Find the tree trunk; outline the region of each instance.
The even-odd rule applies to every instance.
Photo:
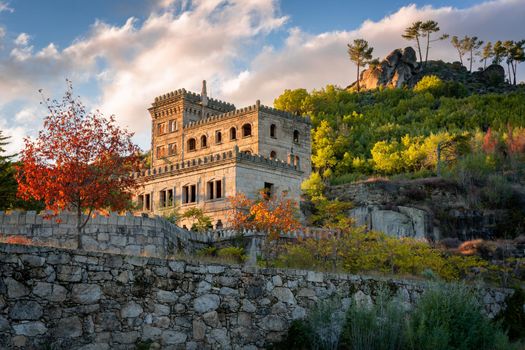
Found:
[[[470,50],[470,63],[469,72],[472,73],[473,57],[473,50]]]
[[[484,71],[486,68],[486,64],[487,58],[484,58],[483,62],[484,60]]]
[[[77,233],[78,237],[77,242],[77,249],[83,249],[82,240],[82,213],[80,203],[77,203]]]
[[[360,89],[360,63],[358,60],[357,65],[357,90],[359,93]]]
[[[513,85],[516,85],[516,78],[517,62],[511,62],[512,71],[513,77]]]
[[[457,49],[460,60],[461,65],[463,66],[462,54],[460,50],[458,49]]]
[[[419,36],[416,36],[417,47],[418,49],[420,60],[420,64],[422,64],[422,55],[420,43],[419,38]]]
[[[510,69],[510,65],[509,61],[507,61],[507,65],[508,79],[509,84],[512,84],[512,79]]]
[[[430,33],[427,33],[427,44],[426,51],[425,64],[425,68],[427,65],[429,51],[430,39]]]

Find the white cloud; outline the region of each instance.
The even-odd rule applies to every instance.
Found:
[[[248,78],[242,80],[235,92],[230,88],[223,90],[227,97],[250,104],[256,94],[265,103],[270,104],[286,88],[296,88],[303,87],[308,89],[321,88],[328,84],[347,86],[356,79],[355,66],[349,61],[346,52],[346,44],[357,38],[365,38],[374,48],[374,56],[382,58],[393,49],[413,45],[401,38],[401,34],[406,27],[415,21],[422,19],[433,19],[439,22],[442,31],[454,35],[475,35],[486,41],[493,41],[501,39],[519,40],[523,38],[523,22],[525,15],[525,0],[501,0],[491,1],[465,9],[458,9],[451,7],[434,8],[430,6],[419,8],[414,5],[403,7],[396,12],[376,22],[368,20],[363,23],[360,28],[350,31],[329,32],[311,36],[297,28],[291,29],[283,49],[277,51],[270,48],[264,49],[253,61],[247,72],[241,73]],[[442,59],[446,61],[457,61],[456,52],[448,41],[432,43],[429,59]],[[525,63],[519,69],[521,80],[525,75]]]
[[[8,2],[0,1],[0,13],[3,12],[8,12],[13,13],[14,11],[14,9],[10,7]]]
[[[21,46],[25,46],[28,44],[30,37],[27,33],[20,33],[14,41],[15,45]]]
[[[491,1],[465,9],[406,6],[379,21],[367,21],[355,30],[314,34],[306,33],[299,28],[290,28],[282,48],[267,47],[267,33],[284,28],[287,18],[280,14],[278,3],[272,0],[205,1],[157,0],[149,17],[142,22],[132,17],[121,25],[112,25],[99,21],[95,22],[87,33],[62,50],[52,43],[41,49],[34,49],[29,42],[29,34],[19,34],[16,44],[5,43],[5,49],[0,48],[0,110],[16,100],[18,106],[10,118],[0,116],[0,129],[8,128],[14,136],[29,133],[39,127],[39,120],[30,120],[30,107],[37,106],[39,100],[38,89],[44,88],[48,96],[59,97],[64,90],[64,78],[69,77],[78,87],[87,82],[96,92],[83,99],[108,114],[116,114],[118,121],[138,133],[137,139],[143,147],[148,147],[151,124],[146,110],[155,96],[183,87],[199,92],[201,79],[207,79],[214,97],[226,99],[240,106],[254,103],[257,98],[268,105],[286,88],[321,88],[327,84],[348,85],[355,79],[355,68],[347,59],[346,44],[355,38],[364,37],[375,48],[374,55],[382,57],[395,48],[410,45],[399,36],[404,28],[417,19],[436,19],[444,31],[452,35],[476,35],[485,40],[510,39],[521,39],[522,18],[525,18],[525,0],[505,0]],[[456,60],[455,52],[447,42],[435,43],[430,54],[432,59]]]

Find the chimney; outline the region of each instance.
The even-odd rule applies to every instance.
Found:
[[[208,105],[207,89],[206,86],[206,80],[203,80],[202,86],[201,97],[201,102],[203,107]]]

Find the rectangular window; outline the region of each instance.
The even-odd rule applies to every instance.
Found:
[[[171,133],[176,131],[177,130],[176,125],[176,120],[169,120],[168,124],[169,126],[169,132]]]
[[[210,200],[215,198],[214,195],[214,181],[209,181],[207,184],[207,199],[209,199]]]
[[[174,204],[174,202],[173,189],[169,189],[171,190],[167,190],[167,206],[173,206]]]
[[[163,208],[166,207],[166,191],[164,190],[159,192],[159,207]]]
[[[221,180],[217,180],[215,183],[215,198],[222,198],[222,182]]]
[[[196,185],[191,185],[189,186],[183,186],[182,190],[183,200],[182,199],[183,204],[194,203],[196,202]]]
[[[158,159],[162,158],[166,156],[166,147],[164,146],[157,146],[156,152],[157,154],[157,159]]]
[[[151,201],[150,194],[146,194],[145,197],[145,209],[148,211],[152,210],[151,209]]]
[[[166,123],[164,122],[162,123],[158,123],[157,126],[157,135],[162,135],[166,133]]]
[[[139,195],[138,197],[137,206],[139,210],[143,210],[144,208],[144,195]]]
[[[176,143],[170,143],[168,146],[168,155],[171,156],[176,155],[177,151],[177,148]]]
[[[266,182],[264,184],[264,195],[266,199],[269,199],[272,195],[274,184]]]
[[[192,203],[196,202],[196,185],[191,185],[190,188],[190,202]]]

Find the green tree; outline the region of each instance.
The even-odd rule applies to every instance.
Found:
[[[14,155],[5,155],[6,151],[4,147],[9,143],[8,141],[10,137],[4,136],[2,130],[0,130],[0,210],[10,209],[16,200],[17,186],[16,180],[14,176],[15,170],[11,161]]]
[[[187,210],[182,214],[181,219],[187,219],[191,220],[192,224],[191,229],[199,232],[203,232],[211,228],[212,226],[211,218],[205,215],[204,214],[203,210],[199,208],[194,207]]]
[[[360,91],[360,68],[365,67],[368,62],[372,57],[373,48],[369,46],[368,42],[363,39],[355,39],[353,44],[347,44],[348,48],[348,52],[350,60],[356,64],[357,68],[357,91]]]
[[[492,58],[494,54],[493,51],[492,43],[491,42],[487,42],[483,48],[481,54],[481,61],[482,61],[484,65],[484,69],[486,69],[486,62]]]
[[[292,90],[286,89],[279,97],[274,100],[274,108],[282,110],[287,111],[296,115],[301,115],[306,113],[303,106],[305,100],[309,95],[306,89],[301,88]]]
[[[332,173],[332,167],[336,165],[337,162],[336,153],[334,142],[336,135],[333,129],[327,121],[323,120],[317,128],[312,133],[312,143],[313,147],[312,154],[312,163],[315,169],[317,169],[325,178],[330,176]]]
[[[410,41],[415,41],[419,56],[420,63],[421,65],[423,61],[422,59],[422,55],[420,39],[422,36],[422,32],[421,27],[423,23],[422,21],[418,21],[413,23],[412,24],[412,25],[405,29],[404,33],[402,35],[403,38]]]
[[[517,67],[519,63],[525,61],[525,54],[524,50],[525,40],[516,42],[512,41],[506,41],[502,44],[505,49],[506,53],[506,60],[508,68],[509,83],[517,84],[516,79]]]
[[[449,36],[448,34],[444,34],[441,36],[435,39],[431,40],[431,37],[432,33],[436,33],[440,31],[440,29],[438,25],[438,22],[432,20],[428,20],[428,21],[421,23],[420,27],[419,27],[421,34],[422,37],[426,37],[427,42],[426,47],[425,62],[425,66],[427,65],[428,57],[429,53],[430,45],[433,42],[444,40],[448,38]]]
[[[479,48],[483,45],[483,41],[478,39],[475,35],[474,37],[466,37],[462,40],[464,40],[463,44],[465,49],[469,54],[470,55],[469,60],[470,62],[469,71],[472,72],[473,60],[474,55],[477,55],[478,53]]]
[[[453,46],[457,50],[461,64],[463,65],[463,58],[467,51],[465,48],[464,43],[466,36],[462,39],[460,39],[456,36],[454,36],[451,38],[451,42]]]
[[[493,64],[501,64],[502,61],[506,54],[506,50],[504,46],[502,41],[499,40],[494,43],[493,48]]]

